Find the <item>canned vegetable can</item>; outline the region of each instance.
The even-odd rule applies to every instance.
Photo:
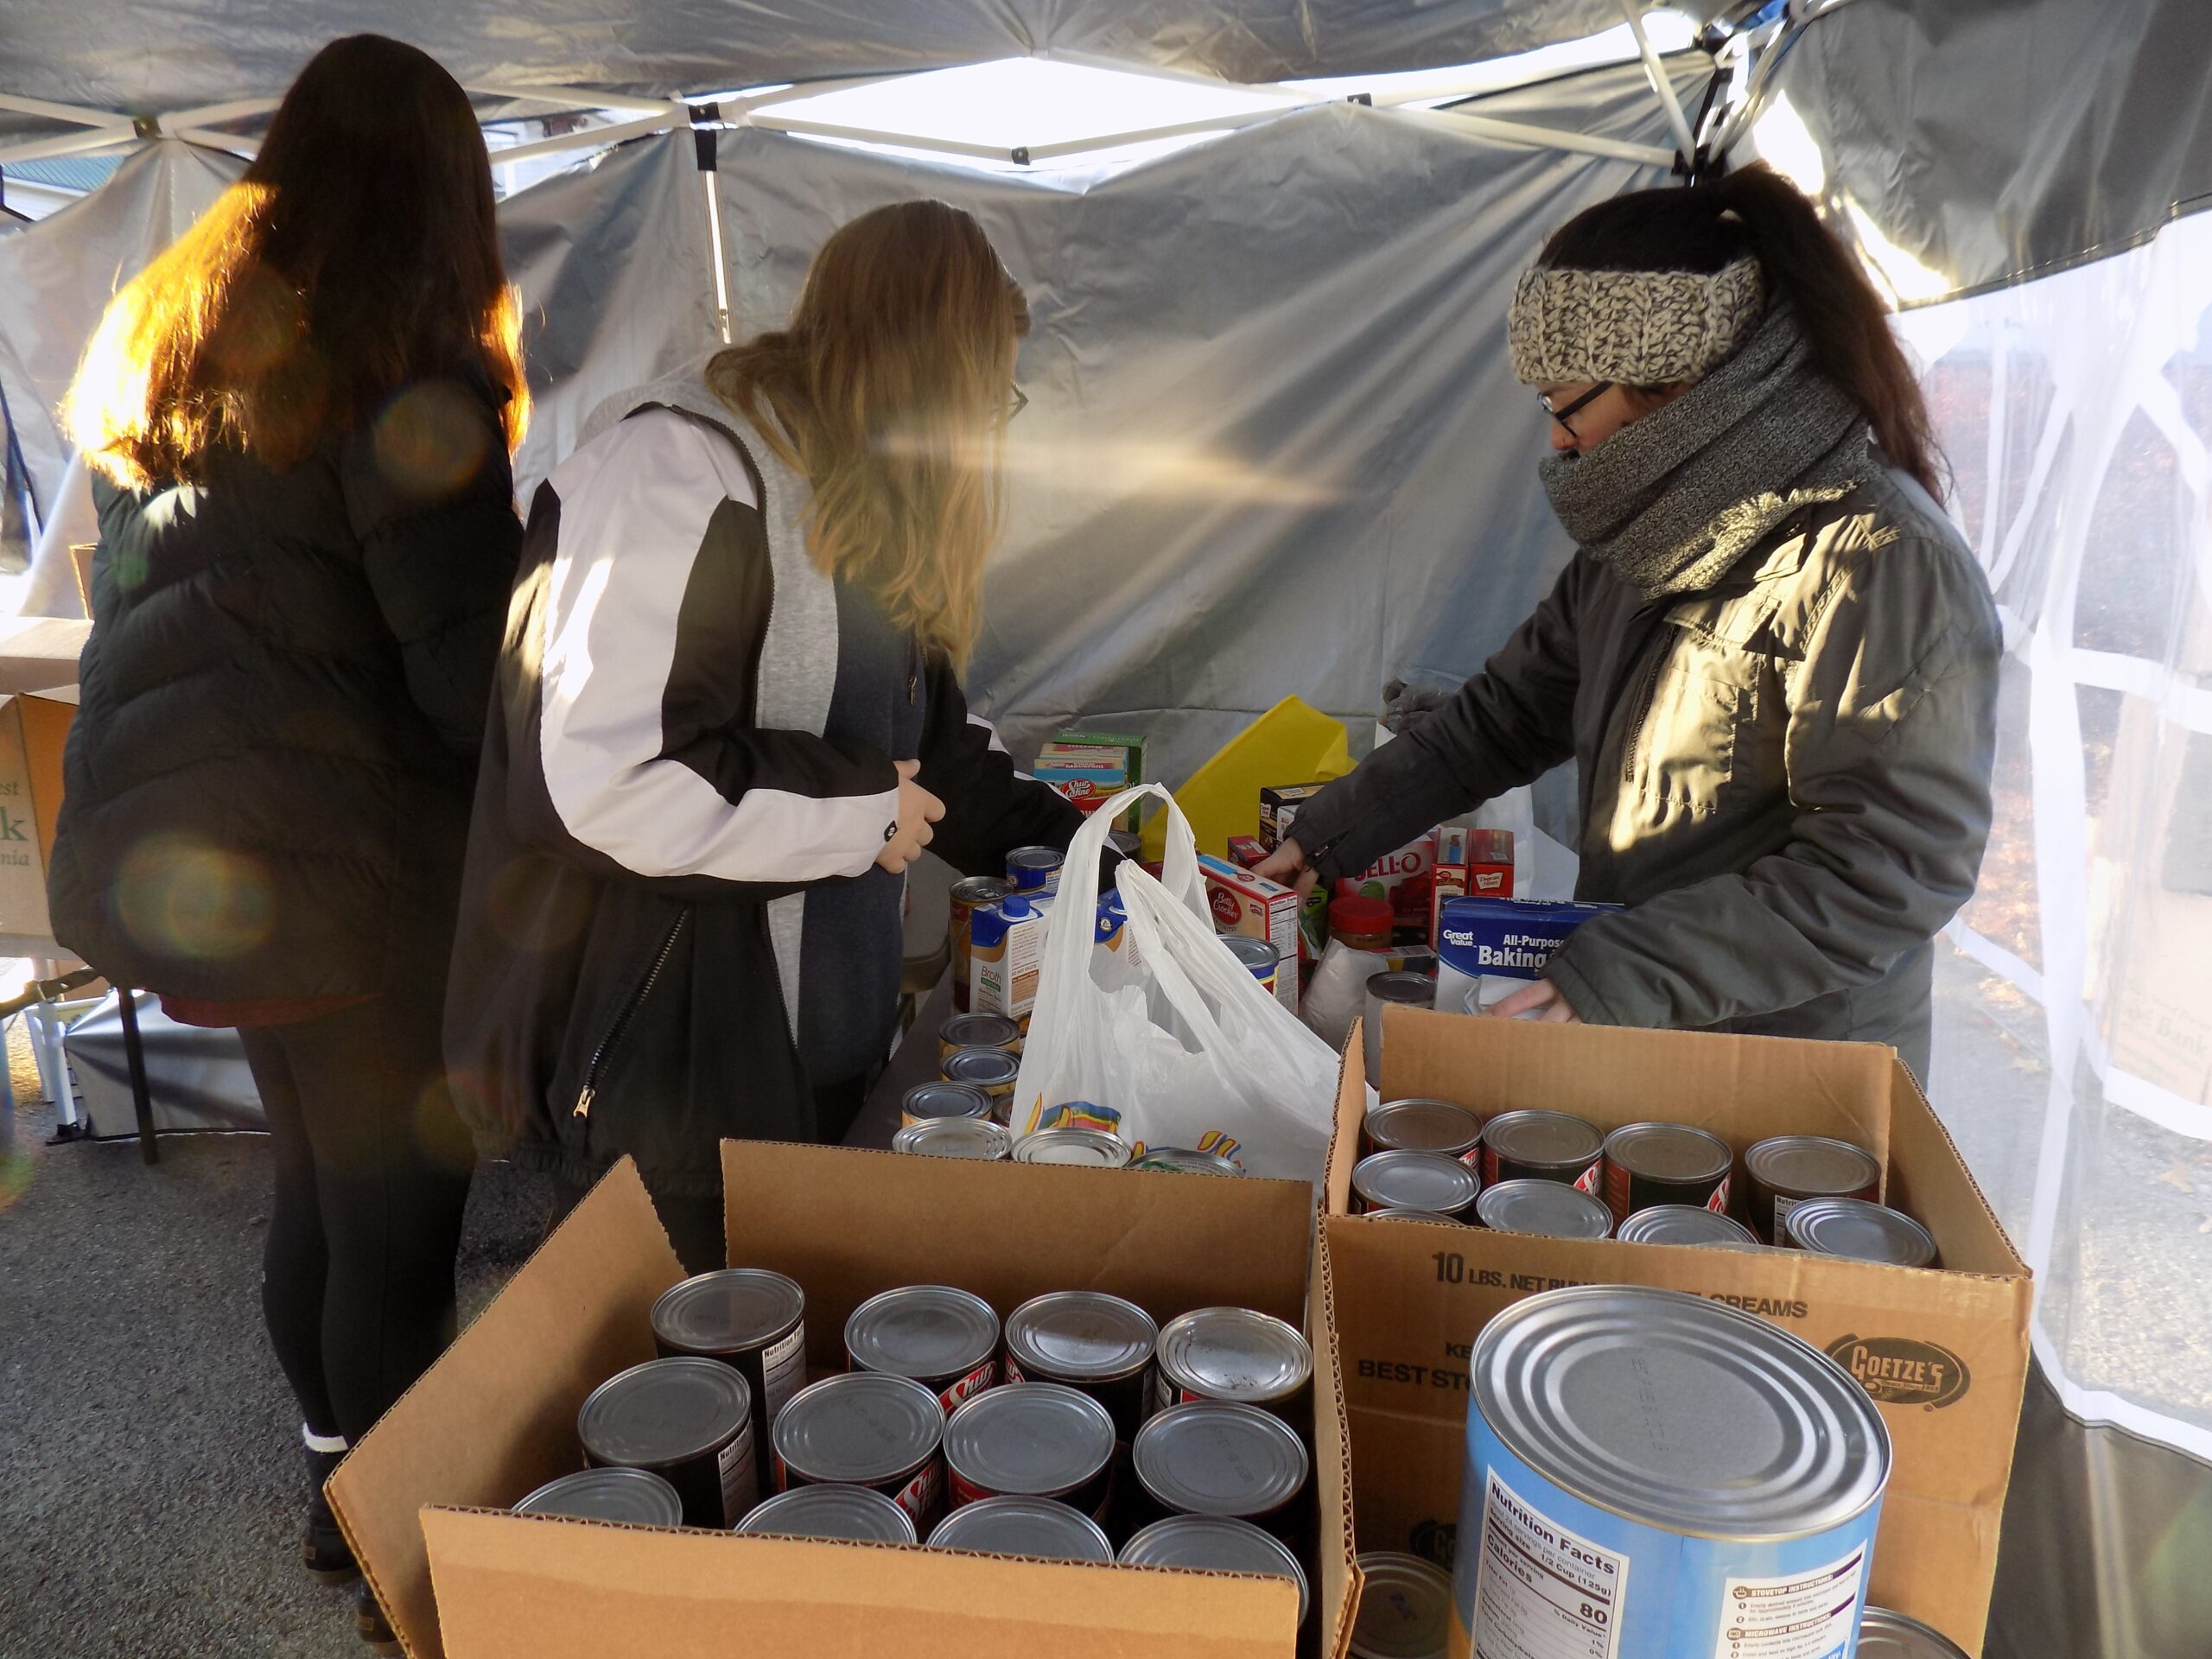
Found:
[[[901,1128],[926,1121],[948,1118],[993,1121],[992,1099],[984,1090],[967,1084],[938,1081],[921,1084],[907,1089],[901,1099]]]
[[[1471,1224],[1463,1218],[1417,1209],[1397,1207],[1389,1207],[1364,1211],[1369,1219],[1412,1220],[1460,1227]]]
[[[1452,1586],[1450,1576],[1422,1558],[1399,1552],[1361,1552],[1357,1560],[1364,1582],[1350,1648],[1351,1659],[1444,1659],[1452,1622]]]
[[[1007,1160],[1011,1153],[1011,1136],[1004,1127],[994,1122],[960,1118],[930,1119],[903,1127],[894,1133],[891,1148],[897,1153],[961,1158],[988,1161]]]
[[[1356,1211],[1385,1208],[1409,1208],[1436,1212],[1464,1219],[1473,1209],[1481,1185],[1478,1173],[1462,1160],[1439,1153],[1411,1150],[1391,1150],[1376,1153],[1357,1163],[1351,1173],[1351,1193]]]
[[[1302,1627],[1310,1605],[1308,1580],[1297,1558],[1281,1541],[1250,1522],[1225,1517],[1175,1515],[1154,1522],[1134,1533],[1118,1557],[1121,1566],[1233,1573],[1282,1577],[1295,1584],[1298,1596],[1298,1621]]]
[[[1675,1123],[1644,1122],[1624,1125],[1607,1136],[1604,1144],[1604,1197],[1618,1224],[1641,1210],[1658,1205],[1699,1205],[1724,1215],[1728,1208],[1732,1154],[1726,1141],[1703,1129]]]
[[[899,1504],[880,1491],[856,1484],[800,1485],[763,1500],[734,1529],[739,1534],[858,1541],[914,1544],[919,1541],[914,1521]]]
[[[1281,954],[1267,940],[1240,934],[1217,935],[1238,960],[1271,995],[1276,991]]]
[[[681,1356],[645,1361],[605,1381],[588,1396],[578,1414],[577,1433],[589,1466],[643,1469],[658,1475],[678,1493],[685,1525],[727,1530],[759,1500],[751,1392],[743,1376],[719,1360]]]
[[[1065,855],[1058,850],[1048,847],[1031,846],[1014,849],[1007,855],[1007,881],[1015,893],[1029,895],[1056,895]]]
[[[1758,1249],[1760,1245],[1751,1231],[1732,1218],[1700,1206],[1681,1205],[1654,1205],[1637,1211],[1618,1225],[1613,1235],[1623,1242]]]
[[[1134,1303],[1103,1292],[1073,1290],[1044,1294],[1016,1307],[1005,1322],[1006,1378],[1009,1382],[1048,1382],[1078,1389],[1103,1406],[1112,1421],[1117,1443],[1131,1441],[1150,1408],[1152,1371],[1159,1332],[1150,1315]]]
[[[1134,1159],[1129,1166],[1135,1169],[1236,1177],[1241,1177],[1244,1172],[1231,1160],[1218,1154],[1175,1147],[1149,1147],[1142,1155]]]
[[[1156,1349],[1157,1378],[1155,1409],[1192,1402],[1224,1402],[1261,1407],[1282,1415],[1295,1413],[1309,1392],[1313,1366],[1312,1350],[1304,1336],[1287,1322],[1254,1310],[1225,1306],[1193,1310],[1169,1321],[1161,1330]]]
[[[1585,1654],[1612,1659],[1759,1659],[1852,1653],[1891,1455],[1888,1432],[1866,1390],[1820,1351],[1765,1321],[1702,1297],[1639,1287],[1583,1286],[1537,1294],[1495,1315],[1474,1343],[1450,1652],[1458,1659],[1540,1659]]]
[[[1310,1473],[1311,1459],[1299,1434],[1279,1417],[1253,1407],[1212,1402],[1200,1402],[1171,1407],[1147,1421],[1132,1445],[1131,1465],[1142,1494],[1156,1513],[1211,1516],[1249,1521],[1278,1535],[1297,1531],[1303,1518],[1302,1496]]]
[[[594,1467],[561,1477],[537,1488],[514,1506],[515,1514],[588,1519],[646,1526],[677,1527],[684,1524],[682,1498],[665,1479],[649,1471],[622,1466]]]
[[[848,1319],[843,1339],[851,1369],[911,1378],[932,1390],[947,1413],[997,1382],[1000,1322],[989,1304],[970,1293],[950,1286],[909,1286],[881,1293],[861,1303]]]
[[[785,1492],[806,1485],[841,1484],[869,1487],[892,1500],[908,1515],[919,1535],[942,1512],[943,1481],[940,1452],[945,1413],[932,1390],[910,1378],[871,1372],[852,1372],[823,1379],[800,1390],[775,1422],[773,1439],[778,1487]]]
[[[1363,1000],[1363,1056],[1370,1084],[1379,1087],[1382,1075],[1383,1019],[1385,1007],[1393,1005],[1426,1008],[1434,1007],[1437,983],[1435,977],[1405,969],[1372,975],[1368,978]]]
[[[1908,1268],[1933,1268],[1939,1264],[1936,1241],[1921,1224],[1895,1209],[1865,1201],[1840,1197],[1800,1201],[1789,1213],[1784,1230],[1787,1243],[1815,1253]]]
[[[936,1526],[928,1541],[930,1548],[1105,1565],[1114,1562],[1113,1547],[1096,1521],[1065,1503],[1047,1498],[1011,1496],[981,1499],[952,1510]]]
[[[995,1048],[1018,1054],[1022,1047],[1023,1033],[1020,1025],[1010,1016],[989,1012],[959,1014],[945,1022],[939,1031],[938,1054],[940,1063],[959,1050],[969,1048]]]
[[[1003,1049],[969,1049],[956,1051],[940,1062],[940,1080],[981,1090],[989,1101],[992,1120],[1002,1125],[1007,1122],[1020,1063],[1018,1056]]]
[[[1872,1202],[1880,1198],[1881,1166],[1870,1152],[1852,1143],[1827,1136],[1794,1135],[1768,1138],[1755,1144],[1745,1152],[1746,1205],[1752,1228],[1764,1243],[1784,1244],[1788,1214],[1796,1203],[1815,1198],[1845,1197]]]
[[[1593,1194],[1599,1192],[1605,1139],[1592,1125],[1577,1117],[1548,1109],[1510,1111],[1490,1119],[1483,1127],[1480,1165],[1483,1185],[1491,1186],[1505,1181],[1534,1178],[1566,1183]]]
[[[1524,1179],[1505,1181],[1484,1189],[1476,1203],[1476,1217],[1480,1224],[1497,1231],[1536,1236],[1573,1239],[1603,1239],[1612,1234],[1612,1213],[1601,1201],[1581,1189],[1553,1180]]]
[[[1967,1659],[1963,1650],[1943,1635],[1919,1621],[1890,1610],[1868,1606],[1860,1622],[1858,1659]]]
[[[774,1419],[805,1380],[804,1297],[799,1284],[785,1275],[761,1268],[729,1268],[693,1276],[668,1289],[655,1302],[649,1317],[658,1351],[664,1357],[689,1355],[718,1360],[734,1368],[744,1376],[752,1396],[754,1451],[767,1446]]]
[[[1077,1128],[1040,1129],[1014,1142],[1013,1161],[1031,1164],[1051,1164],[1113,1168],[1126,1167],[1131,1160],[1132,1148],[1114,1134],[1103,1130]]]
[[[965,1402],[948,1420],[944,1439],[950,1503],[955,1507],[1001,1496],[1058,1499],[1096,1520],[1103,1517],[1116,1439],[1114,1422],[1104,1406],[1084,1393],[1057,1383],[1025,1382],[989,1389]]]
[[[1388,1150],[1414,1150],[1442,1154],[1478,1167],[1483,1122],[1475,1112],[1451,1102],[1425,1097],[1406,1097],[1381,1103],[1364,1114],[1361,1138],[1361,1157]]]

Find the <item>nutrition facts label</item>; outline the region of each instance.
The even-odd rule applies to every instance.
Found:
[[[1866,1556],[1863,1547],[1841,1560],[1802,1573],[1777,1578],[1730,1578],[1726,1580],[1721,1624],[1713,1659],[1838,1659],[1849,1651],[1858,1621],[1858,1604]]]
[[[1618,1614],[1630,1564],[1626,1556],[1610,1552],[1554,1523],[1492,1473],[1488,1474],[1471,1641],[1477,1659],[1616,1659],[1619,1648]]]
[[[758,1487],[751,1420],[747,1417],[736,1437],[717,1454],[717,1461],[726,1524],[734,1525],[758,1502],[760,1495]]]
[[[804,1380],[805,1333],[804,1322],[761,1352],[761,1360],[766,1420],[771,1425]]]

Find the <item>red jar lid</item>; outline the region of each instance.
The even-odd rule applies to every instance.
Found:
[[[1332,899],[1328,910],[1332,931],[1361,936],[1389,932],[1395,924],[1395,910],[1389,899],[1349,895]]]

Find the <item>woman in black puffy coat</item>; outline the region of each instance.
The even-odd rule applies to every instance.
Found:
[[[265,1245],[263,1303],[273,1347],[299,1401],[315,1485],[304,1555],[317,1576],[343,1582],[355,1568],[321,1497],[321,1477],[436,1356],[453,1329],[453,1266],[472,1158],[442,1080],[438,1027],[476,760],[519,541],[508,455],[527,416],[513,299],[502,271],[485,147],[466,93],[431,58],[395,41],[363,35],[327,47],[295,82],[245,178],[112,302],[73,388],[66,414],[93,468],[102,537],[49,892],[57,938],[118,982],[156,990],[172,1019],[239,1030],[271,1124],[276,1187]],[[388,1637],[365,1591],[363,1634]]]

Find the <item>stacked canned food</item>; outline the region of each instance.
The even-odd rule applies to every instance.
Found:
[[[1694,1126],[1656,1122],[1629,1124],[1605,1134],[1579,1116],[1543,1109],[1508,1111],[1484,1121],[1471,1109],[1440,1099],[1409,1098],[1382,1103],[1367,1112],[1351,1186],[1353,1211],[1383,1217],[1465,1224],[1536,1236],[1756,1249],[1764,1244],[1910,1267],[1936,1266],[1935,1242],[1916,1220],[1879,1203],[1882,1166],[1866,1149],[1840,1140],[1805,1135],[1773,1137],[1754,1143],[1745,1154],[1743,1185],[1735,1186],[1733,1151],[1719,1136]]]
[[[658,1299],[650,1322],[659,1357],[622,1371],[592,1391],[577,1418],[586,1469],[541,1486],[516,1505],[517,1512],[775,1535],[902,1543],[1027,1556],[1270,1573],[1297,1583],[1303,1619],[1316,1528],[1311,1449],[1313,1358],[1305,1338],[1281,1319],[1236,1306],[1192,1309],[1160,1325],[1136,1304],[1096,1290],[1050,1292],[1017,1306],[1003,1322],[986,1300],[955,1286],[922,1285],[888,1290],[859,1304],[844,1324],[843,1371],[805,1381],[805,1294],[793,1280],[763,1269],[734,1268],[688,1278]]]

